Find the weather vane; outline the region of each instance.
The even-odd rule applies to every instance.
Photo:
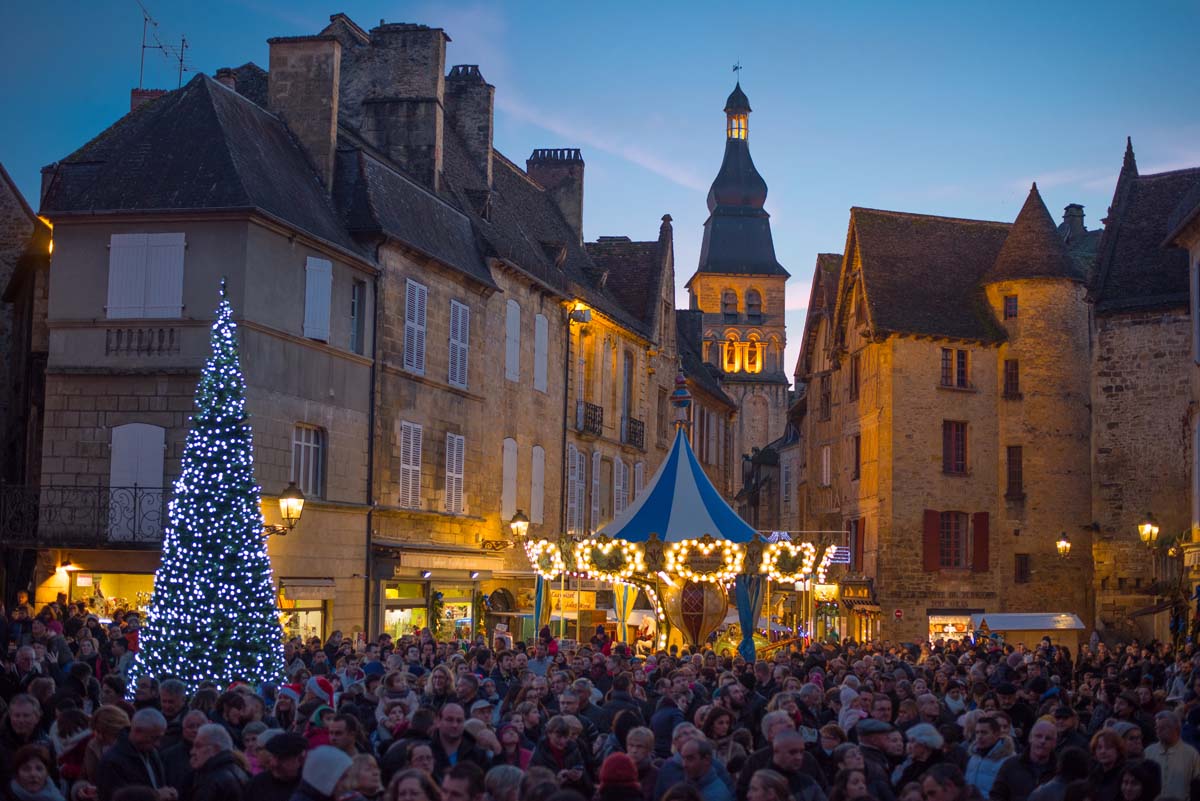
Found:
[[[733,65],[732,69],[735,73],[739,73],[743,68],[741,64],[740,60]],[[740,73],[738,77],[740,78]]]

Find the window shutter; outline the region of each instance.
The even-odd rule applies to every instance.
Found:
[[[183,233],[148,234],[147,240],[145,305],[143,316],[150,318],[178,318],[182,316],[185,237]]]
[[[578,500],[574,525],[575,530],[581,533],[585,531],[585,524],[586,480],[586,467],[587,457],[582,451],[576,451],[576,495]]]
[[[109,514],[109,540],[123,540],[153,538],[161,534],[162,521],[159,515],[151,514],[155,510],[162,511],[165,449],[165,431],[162,427],[140,423],[134,423],[113,427],[111,435],[109,487],[124,488],[135,487],[149,491],[122,495],[120,504],[126,506],[125,514]]]
[[[309,256],[306,265],[306,288],[303,333],[305,337],[327,342],[329,338],[332,271],[332,265],[330,261]]]
[[[620,457],[614,457],[613,494],[613,513],[614,519],[624,511],[625,507],[627,483],[627,469],[625,464]]]
[[[925,571],[938,571],[940,567],[940,512],[926,509],[923,516],[923,567]]]
[[[505,374],[506,379],[512,381],[518,381],[520,377],[520,326],[521,310],[519,304],[514,300],[509,300],[506,305]]]
[[[517,498],[517,478],[518,456],[516,439],[506,438],[503,442],[501,517],[503,521],[509,521],[515,515]]]
[[[420,425],[402,420],[400,435],[401,465],[399,506],[417,509],[421,504],[421,479],[420,475],[421,465],[423,429]]]
[[[533,446],[532,451],[530,505],[530,523],[538,524],[542,523],[544,518],[544,486],[545,452],[541,446]]]
[[[463,485],[465,437],[447,432],[446,445],[446,460],[445,501],[446,511],[455,514],[463,513]]]
[[[410,279],[406,279],[405,318],[404,369],[422,375],[425,371],[426,308],[428,288]]]
[[[976,572],[986,572],[989,568],[989,515],[986,511],[973,514],[972,570]]]
[[[634,500],[641,495],[644,478],[644,463],[638,462],[634,468],[634,491],[633,498]]]
[[[462,388],[467,388],[467,373],[469,342],[469,325],[470,311],[469,307],[452,299],[450,306],[450,312],[449,373],[448,380],[451,385]]]
[[[864,566],[865,518],[859,518],[853,521],[854,533],[854,540],[852,544],[853,549],[852,554],[852,565],[855,572],[863,572]]]
[[[109,269],[106,314],[109,319],[132,318],[142,317],[144,313],[148,250],[148,234],[113,234],[110,239],[109,250]]]
[[[577,533],[576,520],[580,506],[578,473],[579,467],[576,447],[572,444],[568,444],[567,458],[568,462],[567,497],[567,520],[568,532],[573,535]]]
[[[593,533],[600,528],[601,490],[601,456],[600,451],[592,452],[591,459],[591,510],[590,529]]]
[[[534,388],[539,391],[547,392],[548,354],[548,319],[543,315],[538,313],[535,317],[535,343],[534,366]]]

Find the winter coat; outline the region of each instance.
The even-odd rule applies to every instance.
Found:
[[[1052,778],[1055,766],[1053,760],[1038,764],[1031,761],[1027,750],[1023,753],[1011,757],[1002,763],[994,781],[989,798],[993,801],[1026,801],[1035,788]]]
[[[254,776],[243,790],[243,798],[255,801],[289,801],[299,786],[300,782],[299,778],[291,782],[284,782],[277,779],[267,770]]]
[[[115,791],[127,785],[138,784],[159,787],[165,786],[165,770],[161,759],[156,750],[144,754],[138,751],[129,740],[129,731],[125,730],[119,736],[117,741],[102,757],[97,772],[98,801],[110,801]]]
[[[82,777],[83,773],[85,756],[88,744],[92,738],[92,731],[88,728],[66,738],[59,737],[52,726],[52,732],[50,737],[52,749],[57,758],[58,767],[61,777],[72,782]]]
[[[637,715],[640,725],[644,725],[643,708],[642,703],[634,698],[626,691],[614,690],[602,707],[604,714],[602,724],[597,724],[597,728],[603,732],[609,732],[617,715],[623,711],[628,710]]]
[[[650,721],[650,726],[655,738],[655,754],[663,759],[671,756],[673,733],[676,726],[686,721],[683,711],[672,701],[666,699],[652,717]]]
[[[989,798],[992,787],[1001,766],[1005,760],[1014,755],[1015,749],[1011,738],[1001,738],[984,754],[975,748],[971,749],[965,773],[965,778],[968,785],[974,786],[985,799]]]
[[[192,786],[191,801],[240,801],[243,797],[243,790],[249,781],[249,776],[236,760],[232,752],[226,750],[211,757],[195,772]]]
[[[573,781],[565,781],[561,783],[562,789],[574,789],[588,799],[592,796],[593,790],[586,759],[577,742],[568,739],[566,749],[560,754],[555,754],[551,748],[547,739],[543,739],[534,750],[529,763],[530,767],[543,767],[552,771],[557,777],[558,771],[578,769],[581,773],[580,779]]]

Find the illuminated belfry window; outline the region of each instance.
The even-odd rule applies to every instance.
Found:
[[[743,113],[727,114],[727,135],[729,139],[739,139],[743,140],[747,139],[748,131],[748,114]]]
[[[731,337],[724,342],[723,365],[725,373],[735,373],[740,372],[755,374],[762,372],[766,343],[756,340],[743,342]]]

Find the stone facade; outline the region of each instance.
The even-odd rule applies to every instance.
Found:
[[[1130,624],[1128,615],[1153,601],[1155,581],[1173,574],[1176,560],[1150,554],[1138,538],[1137,526],[1153,514],[1164,536],[1191,529],[1192,442],[1190,393],[1193,368],[1191,318],[1186,308],[1095,316],[1092,391],[1094,457],[1093,518],[1099,525],[1094,548],[1097,613],[1104,624],[1125,634],[1147,636],[1153,632],[1153,618],[1141,632]]]

